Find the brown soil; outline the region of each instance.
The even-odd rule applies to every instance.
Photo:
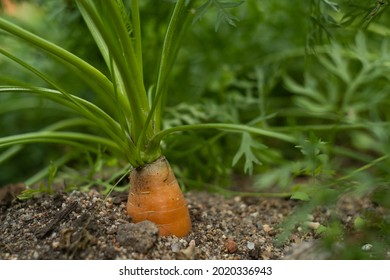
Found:
[[[14,185],[3,189],[0,193],[0,259],[209,259],[325,259],[331,256],[318,246],[316,229],[329,218],[330,212],[325,209],[307,216],[305,227],[297,225],[289,235],[286,241],[280,243],[276,242],[278,234],[284,230],[278,225],[293,212],[299,202],[290,200],[280,199],[232,197],[226,198],[220,195],[201,192],[191,192],[186,194],[193,226],[190,234],[186,238],[168,237],[158,237],[155,225],[149,222],[132,224],[125,211],[127,195],[123,193],[114,193],[105,201],[97,191],[62,193],[50,196],[43,195],[23,202],[13,198],[19,187]],[[348,201],[338,208],[347,227],[361,209],[367,206],[367,202],[356,202]]]

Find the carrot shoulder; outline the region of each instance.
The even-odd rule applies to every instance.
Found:
[[[191,222],[187,205],[182,192],[171,168],[164,156],[152,163],[133,170],[130,176],[130,190],[127,205],[127,211],[133,222],[135,223],[146,220],[153,222],[159,227],[159,232],[160,236],[175,235],[179,237],[186,236],[191,229]]]

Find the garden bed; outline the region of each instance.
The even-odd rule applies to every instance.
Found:
[[[127,193],[114,193],[106,200],[95,190],[84,192],[60,193],[50,196],[44,195],[25,201],[11,199],[10,191],[18,191],[17,185],[3,189],[0,198],[0,259],[209,259],[321,259],[332,258],[329,252],[322,250],[317,239],[321,236],[315,233],[319,226],[326,223],[332,213],[330,209],[322,209],[308,216],[304,227],[297,225],[286,241],[279,244],[276,240],[283,229],[278,226],[290,215],[300,202],[286,199],[275,199],[238,196],[227,198],[220,195],[201,192],[190,192],[186,194],[193,226],[191,233],[186,238],[166,237],[158,237],[154,224],[148,223],[132,224],[125,211]],[[347,229],[361,209],[371,206],[369,202],[346,199],[336,210],[339,214]],[[363,250],[369,249],[362,240],[354,244]]]

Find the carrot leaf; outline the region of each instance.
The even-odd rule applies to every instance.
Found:
[[[261,164],[260,160],[258,158],[255,153],[256,150],[262,150],[267,148],[266,146],[260,143],[255,141],[249,133],[245,132],[243,133],[242,134],[242,138],[240,146],[238,150],[233,159],[233,166],[237,164],[240,159],[244,156],[245,160],[244,171],[247,173],[252,174],[253,170],[254,164]]]
[[[208,0],[196,10],[196,14],[193,20],[193,24],[194,23],[200,20],[213,5],[217,10],[217,16],[215,24],[215,31],[217,32],[222,22],[226,23],[232,26],[236,26],[236,22],[240,20],[239,19],[231,14],[227,9],[236,7],[242,4],[245,1],[232,1],[226,2],[218,0]]]

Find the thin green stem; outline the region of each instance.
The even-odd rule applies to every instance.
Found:
[[[68,119],[55,123],[44,128],[42,131],[52,131],[65,129],[70,127],[74,127],[86,125],[91,125],[91,122],[88,120],[80,118],[71,118],[73,119]],[[4,152],[0,154],[0,163],[1,163],[12,157],[22,150],[25,146],[20,144],[11,147]]]
[[[131,3],[131,18],[133,29],[134,36],[134,40],[135,48],[134,46],[135,55],[137,60],[138,70],[141,76],[141,80],[143,80],[143,65],[142,54],[141,25],[140,20],[139,5],[138,0],[132,0]]]
[[[0,29],[8,32],[15,36],[20,38],[51,54],[60,58],[64,62],[68,63],[86,73],[98,84],[104,89],[108,91],[112,88],[111,82],[98,70],[89,64],[85,61],[75,55],[56,45],[16,25],[0,17]]]
[[[175,7],[169,23],[167,29],[163,44],[162,54],[161,56],[159,69],[156,86],[156,91],[154,100],[153,105],[149,114],[154,117],[154,130],[158,132],[161,128],[161,119],[162,111],[164,106],[164,102],[166,91],[166,86],[167,78],[169,75],[170,69],[176,57],[180,42],[181,36],[185,30],[186,24],[184,24],[185,20],[183,18],[189,14],[188,8],[186,5],[187,0],[178,0]],[[145,124],[149,125],[149,121]],[[156,111],[154,114],[154,109]]]
[[[123,9],[123,3],[119,3],[114,0],[109,0],[104,2],[104,7],[101,5],[103,2],[97,2],[89,0],[77,0],[83,15],[87,22],[92,34],[99,35],[95,40],[99,45],[104,44],[109,53],[103,53],[107,64],[110,65],[110,55],[114,61],[115,65],[118,69],[115,73],[114,80],[119,83],[119,87],[122,93],[127,96],[126,102],[128,102],[132,113],[126,116],[131,121],[131,137],[133,142],[137,144],[139,136],[143,130],[149,107],[146,91],[143,84],[142,75],[139,71],[139,68],[133,45],[121,13],[121,9]],[[147,129],[148,136],[151,131]],[[115,29],[115,33],[111,32]]]
[[[189,6],[186,5],[187,0],[177,0],[174,10],[167,28],[163,44],[155,92],[154,98],[146,120],[144,129],[140,136],[140,140],[137,146],[137,150],[141,153],[144,149],[143,145],[145,145],[146,132],[151,126],[151,122],[153,121],[152,129],[155,134],[161,130],[161,122],[162,112],[164,105],[164,101],[166,93],[166,86],[167,78],[169,75],[170,69],[177,55],[181,37],[188,25],[184,24],[187,18]],[[157,151],[159,147],[154,147],[153,150]]]
[[[174,127],[161,131],[154,136],[149,147],[151,151],[160,143],[163,138],[170,134],[178,132],[190,131],[197,130],[214,129],[231,132],[239,133],[246,132],[254,134],[268,137],[273,138],[291,143],[296,143],[297,141],[295,138],[289,135],[273,131],[271,127],[269,130],[237,124],[215,123],[207,123],[205,124],[199,124],[178,126]]]
[[[374,166],[380,162],[385,160],[389,158],[390,154],[387,154],[373,160],[369,163],[358,168],[354,170],[348,174],[344,176],[337,179],[337,182],[346,180],[351,178],[355,175],[370,168]]]
[[[56,143],[77,146],[82,149],[95,151],[97,149],[86,144],[81,144],[84,142],[89,143],[93,143],[102,145],[107,146],[114,150],[118,152],[122,152],[119,146],[114,142],[106,138],[95,136],[90,134],[73,132],[62,132],[44,131],[39,132],[35,132],[16,135],[9,136],[0,138],[0,148],[2,148],[18,144],[37,143],[35,142],[48,143]]]
[[[132,115],[130,103],[125,93],[126,90],[124,86],[123,77],[115,73],[119,72],[118,66],[113,59],[113,54],[123,53],[112,47],[118,48],[119,44],[113,43],[115,38],[108,39],[111,45],[107,44],[107,33],[110,34],[110,32],[105,32],[100,28],[107,28],[103,23],[99,23],[102,13],[97,10],[98,5],[102,4],[100,1],[95,3],[93,2],[86,3],[85,1],[78,1],[77,3],[80,11],[103,57],[110,72],[114,90],[109,92],[104,92],[103,95],[110,95],[113,99],[109,104],[114,107],[113,113],[114,112],[120,117],[117,110],[126,115],[123,115],[129,119],[130,119]],[[99,87],[92,86],[91,86],[95,91],[100,92]],[[117,90],[118,86],[120,88],[119,95]],[[86,80],[88,84],[88,77],[88,75]],[[81,73],[81,77],[83,77],[83,73]],[[106,21],[110,23],[110,20]],[[123,62],[123,59],[119,60]]]
[[[287,132],[308,131],[326,131],[339,130],[368,129],[372,128],[374,126],[389,126],[390,124],[389,122],[366,122],[368,123],[362,123],[344,124],[340,124],[318,125],[310,125],[294,126],[278,127],[274,127],[273,130],[279,132]]]
[[[5,151],[0,154],[0,164],[4,162],[10,158],[12,157],[23,149],[23,145],[16,145],[9,148]]]
[[[123,135],[118,123],[114,120],[97,106],[81,98],[72,95],[72,100],[65,96],[59,91],[43,88],[31,88],[31,89],[20,87],[10,87],[0,86],[0,92],[19,92],[34,93],[51,100],[64,106],[68,108],[72,109],[76,111],[88,119],[93,123],[98,126],[109,136],[122,147],[125,154],[127,151],[134,153],[135,147],[131,147],[131,142],[125,141],[126,137]],[[81,111],[80,108],[85,108]]]
[[[33,73],[47,83],[53,87],[57,89],[56,93],[62,95],[72,103],[76,111],[81,111],[87,114],[88,110],[83,106],[83,102],[80,102],[82,99],[78,97],[74,96],[61,88],[58,84],[51,80],[48,76],[44,74],[40,71],[22,60],[16,57],[4,50],[0,49],[0,53],[1,53],[7,57]],[[1,86],[0,91],[19,91],[19,90],[28,92],[28,88],[18,87],[11,87]],[[40,88],[36,88],[32,91],[44,91],[45,93],[49,93],[54,94],[56,91],[48,89]],[[94,114],[89,113],[89,117],[94,117]],[[99,111],[104,112],[100,108]],[[99,107],[94,106],[95,108]]]
[[[59,93],[67,98],[76,111],[82,112],[92,118],[96,117],[93,113],[89,112],[86,107],[84,107],[82,102],[80,102],[81,98],[76,97],[64,90],[58,84],[51,80],[48,76],[44,74],[40,71],[27,63],[7,52],[1,49],[0,48],[0,53],[1,53],[7,57],[33,73],[53,87],[57,89]],[[7,87],[2,87],[1,91],[7,90]],[[54,93],[54,92],[49,90],[45,92],[49,92]],[[10,91],[14,90],[11,88],[9,88],[9,92]],[[99,111],[101,111],[100,108]]]

